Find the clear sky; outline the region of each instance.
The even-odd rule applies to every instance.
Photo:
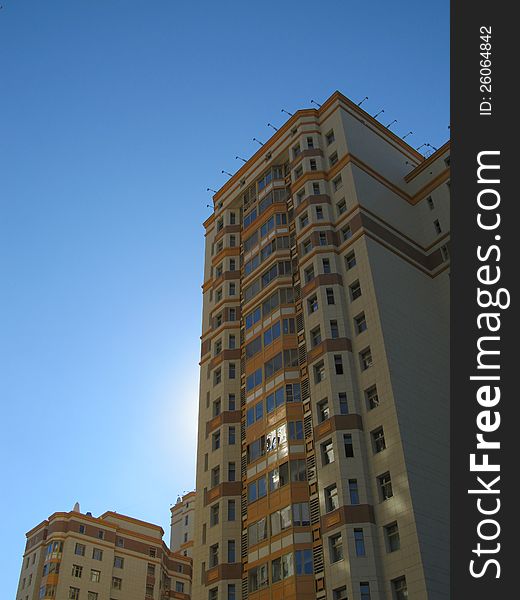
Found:
[[[0,0],[0,195],[0,373],[2,489],[0,496],[2,597],[14,599],[26,531],[55,511],[70,510],[77,499],[83,510],[97,515],[109,509],[161,524],[167,531],[170,503],[194,486],[203,252],[203,220],[210,215],[208,187],[217,189],[227,180],[221,169],[233,172],[242,165],[234,156],[250,157],[257,147],[252,137],[265,141],[272,132],[266,124],[281,125],[285,119],[281,107],[291,112],[325,100],[336,89],[357,102],[368,95],[363,107],[373,114],[384,108],[381,122],[399,121],[392,128],[416,147],[427,141],[438,148],[449,136],[449,9],[447,0],[436,2],[273,1],[77,0]]]

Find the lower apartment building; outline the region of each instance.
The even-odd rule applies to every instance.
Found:
[[[449,142],[427,159],[345,97],[336,92],[319,109],[298,110],[214,196],[215,210],[205,224],[205,258],[197,468],[192,587],[192,600],[435,600],[448,598],[449,568]]]
[[[56,512],[26,534],[27,539],[16,600],[36,600],[52,598],[58,600],[165,600],[171,598],[189,600],[191,589],[191,558],[170,551],[161,538],[164,533],[161,527],[110,511],[98,517],[81,513],[77,505],[72,512]]]

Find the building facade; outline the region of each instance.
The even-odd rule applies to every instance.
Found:
[[[195,499],[196,495],[195,491],[192,491],[178,498],[176,504],[170,508],[171,517],[170,551],[182,554],[182,555],[191,557],[194,540],[195,504]]]
[[[448,527],[449,511],[449,143],[427,159],[337,91],[318,109],[298,110],[214,196],[215,210],[205,224],[205,257],[198,444],[192,594],[194,600],[363,600],[448,599],[449,567]]]
[[[16,600],[37,600],[51,598],[58,600],[162,600],[169,598],[189,600],[191,581],[191,559],[170,551],[161,538],[164,533],[161,527],[110,511],[96,518],[89,514],[82,514],[77,506],[72,512],[57,512],[28,532]]]

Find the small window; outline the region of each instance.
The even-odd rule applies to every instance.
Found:
[[[312,137],[307,137],[306,140],[307,144],[307,148],[310,149],[314,148],[314,142]]]
[[[212,434],[212,450],[214,451],[220,448],[220,429]]]
[[[323,220],[324,216],[323,207],[321,206],[316,206],[315,211],[316,209],[316,216],[317,220]]]
[[[85,550],[86,548],[84,544],[76,543],[75,546],[75,554],[81,556],[85,556]]]
[[[210,526],[218,525],[219,521],[219,505],[218,503],[210,507]]]
[[[334,132],[335,131],[331,130],[326,134],[326,141],[327,145],[328,145],[332,144],[335,140]]]
[[[312,247],[312,244],[310,239],[307,239],[304,243],[303,241],[302,248],[303,254],[306,254],[311,251]]]
[[[331,338],[336,340],[339,336],[338,322],[335,320],[331,320],[330,322]]]
[[[235,426],[230,426],[228,430],[228,444],[231,445],[235,445],[236,441],[236,431]]]
[[[341,230],[343,242],[351,238],[353,234],[352,233],[350,226],[346,226]]]
[[[92,557],[95,560],[101,561],[103,556],[103,552],[102,550],[97,548],[93,548]]]
[[[360,600],[371,600],[370,587],[369,583],[367,582],[361,582],[360,585]]]
[[[334,192],[336,192],[340,189],[341,189],[343,184],[341,175],[340,175],[333,180],[333,188]]]
[[[439,234],[443,231],[442,230],[439,220],[435,220],[434,223],[434,227],[437,234]]]
[[[235,394],[229,394],[228,397],[228,409],[229,411],[233,411],[236,410],[236,399]]]
[[[330,415],[329,407],[327,398],[317,404],[318,415],[318,419],[320,423],[328,419]]]
[[[315,159],[311,159],[310,162],[310,170],[312,171],[316,171],[317,169],[317,163]]]
[[[302,229],[308,225],[309,223],[308,215],[309,214],[305,213],[300,217],[300,226]]]
[[[113,577],[112,580],[112,588],[116,590],[121,590],[122,588],[122,579],[117,577]]]
[[[354,453],[352,435],[350,434],[345,434],[343,435],[344,443],[345,457],[350,458],[354,457]]]
[[[359,495],[358,484],[357,479],[349,479],[348,481],[350,501],[351,505],[358,505],[359,503]]]
[[[323,465],[331,464],[334,460],[334,452],[333,443],[331,439],[321,444],[322,455],[322,459]]]
[[[98,530],[98,539],[99,539],[103,540],[105,536],[105,534],[104,530]]]
[[[366,370],[373,366],[373,361],[370,347],[366,349],[359,353],[360,360],[361,370]]]
[[[332,563],[340,561],[344,559],[343,549],[342,538],[341,534],[336,534],[329,537],[329,545],[330,559]]]
[[[314,268],[315,267],[311,266],[306,269],[305,269],[304,273],[305,283],[308,283],[313,280],[315,276],[314,273]]]
[[[318,305],[317,295],[313,295],[313,296],[309,298],[307,302],[308,304],[308,310],[309,314],[313,313],[317,311],[319,306]]]
[[[330,166],[331,166],[335,165],[338,161],[338,155],[336,151],[329,156],[329,160]]]
[[[355,281],[354,283],[349,286],[350,296],[352,301],[356,300],[358,298],[362,295],[361,287],[359,281]]]
[[[387,552],[392,552],[396,551],[400,549],[400,539],[398,526],[396,521],[384,527],[386,543]]]
[[[294,171],[294,180],[296,180],[300,178],[303,174],[303,166],[300,164]]]
[[[322,340],[321,337],[321,331],[319,326],[310,331],[311,341],[311,346],[314,347],[320,344]]]
[[[235,500],[228,500],[227,505],[227,520],[230,521],[235,521],[236,517],[236,504]]]
[[[101,571],[93,569],[91,569],[90,574],[90,581],[95,582],[99,582],[100,580],[101,575]]]
[[[114,567],[116,568],[123,569],[124,565],[124,558],[119,556],[114,556]]]
[[[334,292],[332,288],[326,288],[326,292],[327,304],[330,305],[334,305],[335,303]]]
[[[363,332],[367,329],[366,318],[365,320],[365,315],[364,313],[360,313],[359,315],[354,318],[356,333],[359,334]]]
[[[212,468],[211,475],[211,483],[212,487],[214,487],[220,484],[220,468],[219,466]]]
[[[314,366],[315,382],[319,383],[325,380],[326,376],[325,366],[323,361],[320,361],[319,363]]]
[[[372,444],[374,453],[379,453],[386,449],[385,437],[383,427],[379,427],[379,428],[371,432]]]
[[[322,258],[323,273],[326,274],[330,274],[331,272],[330,259],[326,258],[324,258],[323,260]],[[321,242],[321,237],[320,239],[320,244]]]
[[[371,387],[365,390],[366,404],[369,411],[379,406],[379,399],[376,385]]]
[[[406,579],[403,575],[402,577],[392,580],[392,589],[393,595],[395,600],[408,600],[409,595],[408,594]]]
[[[81,534],[85,534],[85,525],[81,524],[79,526],[79,533]]]
[[[364,537],[363,529],[354,529],[354,539],[356,554],[356,556],[365,556],[366,554],[365,544]]]
[[[219,564],[219,557],[218,553],[219,547],[218,543],[211,546],[210,545],[209,554],[209,563],[211,569]]]
[[[340,375],[344,373],[343,363],[342,360],[342,356],[340,355],[334,355],[334,359],[335,371],[337,375]]]
[[[334,589],[333,592],[333,599],[331,600],[348,600],[347,591],[347,590],[346,586],[342,586],[342,587]]]
[[[377,477],[379,491],[381,500],[384,501],[392,497],[393,497],[393,492],[391,478],[389,472]]]
[[[352,252],[345,256],[345,262],[347,270],[352,268],[356,266],[356,259],[355,254],[356,253]]]
[[[320,185],[318,182],[314,182],[312,185],[313,189],[313,194],[316,195],[320,195]]]
[[[443,261],[445,261],[449,260],[449,253],[448,248],[446,245],[442,245],[440,249]]]
[[[427,199],[427,204],[430,210],[433,210],[434,208],[434,204],[433,200],[431,196],[430,195]]]
[[[338,396],[340,409],[340,414],[344,415],[349,414],[347,395],[345,392],[339,392]]]
[[[346,212],[347,208],[345,198],[342,198],[337,204],[337,209],[338,215],[340,215]]]
[[[338,490],[336,484],[330,486],[325,489],[325,503],[327,512],[330,512],[339,508]]]

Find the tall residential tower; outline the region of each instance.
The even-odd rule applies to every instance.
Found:
[[[192,589],[192,600],[384,600],[448,598],[449,566],[448,531],[449,509],[449,143],[427,159],[345,97],[336,92],[318,109],[298,110],[214,196],[215,210],[205,224],[206,231],[197,472]]]

